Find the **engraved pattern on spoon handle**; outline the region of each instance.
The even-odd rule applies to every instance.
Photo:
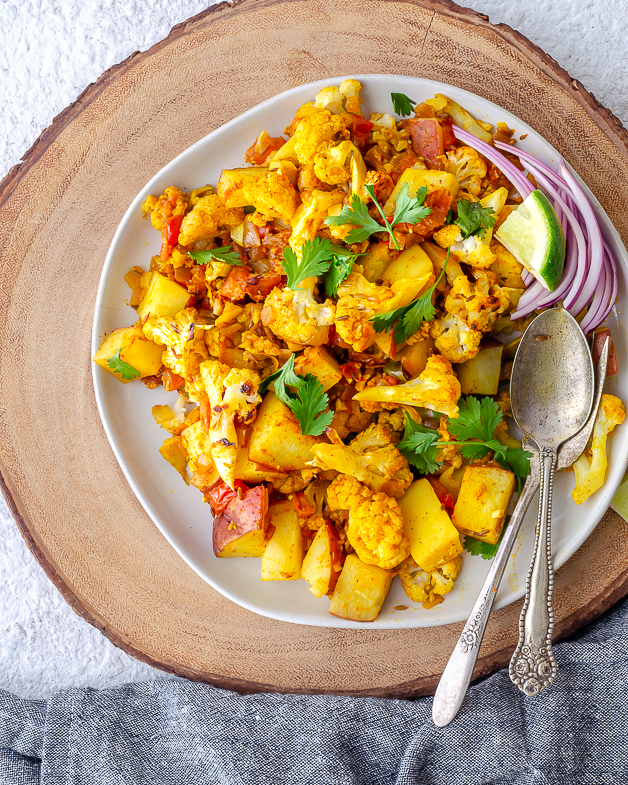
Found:
[[[551,552],[551,522],[553,482],[556,463],[556,450],[545,446],[540,453],[541,487],[538,519],[533,556],[526,583],[526,594],[519,622],[519,640],[509,666],[509,676],[522,692],[529,696],[535,696],[552,683],[556,675],[557,667],[551,644],[554,625],[554,616],[552,599],[554,582]]]

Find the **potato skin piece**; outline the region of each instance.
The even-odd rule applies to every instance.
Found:
[[[268,510],[268,492],[265,486],[259,485],[250,489],[243,494],[242,499],[236,497],[228,504],[223,514],[214,519],[213,530],[213,549],[216,557],[248,556],[259,557],[263,554],[267,514]]]
[[[311,451],[312,446],[321,441],[316,437],[302,434],[299,423],[290,410],[270,391],[260,405],[253,427],[249,448],[249,460],[283,472],[305,469],[314,456]]]
[[[502,530],[510,497],[514,489],[515,481],[514,473],[495,465],[472,465],[466,467],[452,517],[452,522],[459,531],[476,539],[492,544],[497,544]]]

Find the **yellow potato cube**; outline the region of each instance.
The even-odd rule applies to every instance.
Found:
[[[301,577],[301,568],[303,557],[302,534],[298,516],[293,502],[288,500],[274,503],[269,506],[268,521],[274,527],[274,531],[263,552],[261,568],[261,581],[296,580]]]
[[[304,353],[295,359],[294,369],[297,375],[304,376],[311,373],[323,387],[323,392],[325,392],[335,385],[342,377],[339,364],[324,346],[318,346],[314,347],[306,347]]]
[[[396,259],[388,265],[383,275],[383,281],[391,286],[401,281],[405,281],[409,279],[420,281],[425,285],[434,272],[434,268],[432,262],[420,245],[414,245],[402,251]]]
[[[249,167],[241,169],[227,170],[222,170],[217,187],[217,194],[223,202],[227,208],[236,208],[246,206],[250,204],[250,198],[246,193],[251,186],[257,186],[261,181],[265,180],[268,172],[267,167]]]
[[[371,245],[369,251],[363,256],[359,258],[358,262],[363,268],[363,274],[366,279],[373,283],[377,283],[383,280],[384,273],[390,263],[390,250],[387,242],[382,242]]]
[[[424,371],[429,358],[435,349],[435,341],[430,337],[424,339],[405,347],[400,354],[398,358],[401,362],[403,369],[409,374],[411,378],[415,378]]]
[[[241,447],[238,451],[235,468],[235,478],[243,481],[247,483],[257,483],[279,479],[287,475],[256,463],[249,460],[247,447]]]
[[[190,298],[187,289],[159,273],[152,272],[150,283],[138,307],[138,314],[142,322],[150,315],[172,317],[185,308]]]
[[[173,436],[165,440],[159,451],[163,458],[171,464],[182,477],[187,484],[189,484],[186,471],[186,452],[182,445],[182,441],[180,436]]]
[[[506,515],[508,504],[515,485],[514,473],[497,465],[489,466],[466,466],[452,518],[453,523],[459,531],[476,539],[495,545],[498,542]]]
[[[388,214],[394,213],[397,197],[404,184],[408,183],[408,195],[413,198],[421,187],[426,187],[428,193],[441,188],[447,189],[452,197],[456,196],[458,189],[458,183],[454,175],[444,171],[436,170],[428,170],[408,169],[403,172],[396,185],[391,195],[384,206],[384,211]]]
[[[335,528],[331,522],[326,521],[318,530],[304,558],[301,572],[302,578],[310,584],[310,591],[316,598],[332,592],[342,569],[342,551],[338,535]]]
[[[489,339],[482,342],[480,350],[476,356],[462,363],[456,364],[456,371],[463,393],[477,395],[497,395],[500,377],[503,344],[493,339]]]
[[[316,437],[302,434],[299,423],[292,413],[274,394],[269,392],[265,397],[258,411],[253,427],[249,449],[249,460],[285,472],[304,469],[313,458],[311,448],[322,440]]]
[[[356,621],[373,621],[378,615],[388,594],[394,573],[390,570],[386,570],[374,565],[368,565],[364,563],[354,554],[350,554],[346,559],[341,573],[330,601],[329,613],[340,618]]]
[[[458,532],[427,479],[420,479],[414,482],[398,502],[404,517],[404,531],[410,542],[410,551],[415,562],[426,572],[432,572],[442,565],[452,560],[462,553],[463,549]]]
[[[124,383],[134,380],[130,378],[124,378],[123,373],[110,366],[108,361],[115,362],[115,355],[119,352],[118,358],[132,369],[128,375],[137,378],[155,375],[161,369],[164,347],[156,344],[145,337],[140,327],[136,326],[115,330],[109,335],[94,356],[93,360],[103,368],[114,375]],[[135,376],[132,371],[136,371],[140,376]]]

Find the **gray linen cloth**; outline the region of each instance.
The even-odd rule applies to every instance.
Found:
[[[219,785],[536,785],[625,785],[628,781],[628,601],[624,601],[574,639],[555,647],[560,672],[554,685],[535,699],[521,695],[503,670],[473,687],[459,716],[449,728],[437,729],[430,720],[432,698],[408,701],[367,698],[265,694],[243,696],[201,684],[167,680],[129,685],[107,690],[78,689],[61,692],[48,701],[26,701],[0,691],[0,785]]]

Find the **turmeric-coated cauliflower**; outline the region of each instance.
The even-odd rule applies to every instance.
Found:
[[[198,374],[200,363],[209,357],[204,338],[204,326],[195,308],[186,308],[179,312],[174,319],[162,316],[149,316],[142,328],[144,335],[155,343],[167,346],[162,357],[162,363],[172,371],[185,379],[187,392],[191,400],[198,402],[193,379]]]
[[[575,487],[572,496],[575,502],[580,505],[604,484],[607,465],[606,445],[607,437],[615,427],[623,422],[625,417],[625,407],[622,401],[615,396],[603,393],[594,428],[591,445],[591,458],[585,452],[574,464],[574,469],[576,480]]]
[[[487,175],[487,166],[478,153],[471,147],[462,146],[447,152],[447,160],[445,167],[447,171],[455,176],[461,189],[463,189],[476,196],[480,194],[482,179]]]
[[[338,300],[336,308],[336,329],[338,336],[355,350],[359,352],[363,351],[373,343],[375,338],[375,330],[370,318],[379,312],[385,309],[385,304],[394,297],[394,293],[387,287],[370,283],[361,273],[353,272],[338,287]]]
[[[428,358],[424,371],[416,378],[403,384],[392,386],[379,386],[366,389],[354,395],[354,400],[384,402],[423,407],[446,414],[449,418],[458,416],[458,407],[457,402],[461,395],[461,388],[458,380],[452,369],[451,364],[444,356],[434,355]]]
[[[188,196],[184,193],[174,186],[168,186],[160,197],[148,196],[142,205],[142,212],[146,214],[150,213],[151,222],[154,228],[161,232],[164,227],[166,222],[171,218],[184,215],[188,205]]]
[[[354,158],[364,167],[360,151],[349,141],[343,141],[334,145],[329,143],[323,144],[314,157],[314,173],[320,181],[332,185],[340,185],[352,179],[352,162]]]
[[[422,603],[427,610],[442,601],[442,597],[451,591],[461,569],[462,557],[460,556],[438,567],[435,571],[426,573],[417,564],[411,556],[397,566],[395,570],[400,579],[406,595],[413,601]]]
[[[211,194],[198,200],[190,212],[183,218],[179,235],[179,243],[184,246],[190,245],[200,240],[207,240],[217,236],[221,228],[230,229],[241,223],[244,219],[244,211],[239,208],[227,208],[217,194]]]
[[[497,316],[505,310],[511,302],[507,291],[493,282],[495,277],[493,273],[476,271],[475,275],[476,279],[475,283],[471,283],[465,275],[457,276],[445,301],[445,309],[449,314],[458,315],[470,329],[488,333],[493,327]]]
[[[384,569],[392,569],[409,555],[409,542],[403,531],[404,520],[397,501],[383,493],[375,493],[353,477],[346,475],[341,475],[332,482],[327,491],[327,502],[332,511],[349,511],[346,533],[348,541],[355,550],[358,557],[366,564],[373,564]]]
[[[315,457],[311,465],[326,470],[333,470],[354,477],[375,491],[384,493],[395,498],[400,498],[405,492],[412,482],[413,476],[406,459],[393,444],[390,431],[384,425],[372,425],[356,436],[349,445],[345,445],[335,432],[327,432],[333,444],[316,444],[311,449]]]
[[[302,345],[318,346],[328,342],[329,328],[334,322],[335,308],[330,299],[321,304],[314,299],[314,287],[317,279],[313,277],[301,281],[299,289],[293,291],[287,287],[283,289],[274,288],[266,298],[261,321],[278,337],[287,342]]]
[[[200,364],[200,373],[209,402],[209,407],[211,411],[208,434],[211,441],[211,455],[222,480],[234,489],[236,463],[238,448],[238,439],[235,424],[236,415],[241,424],[250,424],[255,417],[257,405],[262,401],[258,391],[260,380],[259,374],[252,370],[232,368],[215,360],[208,360]]]
[[[349,139],[349,133],[344,116],[334,115],[328,110],[322,110],[305,117],[297,124],[294,135],[294,151],[300,164],[306,164],[313,161],[316,154],[324,143],[328,143],[340,139]]]
[[[262,225],[277,218],[289,223],[295,214],[299,201],[296,189],[282,168],[270,169],[264,178],[250,181],[243,190],[249,204],[255,207],[259,215],[256,219],[256,223]]]
[[[442,318],[433,320],[430,324],[430,336],[435,339],[436,348],[452,363],[461,363],[476,356],[479,351],[479,347],[482,336],[481,332],[473,330],[457,315],[449,314]]]

